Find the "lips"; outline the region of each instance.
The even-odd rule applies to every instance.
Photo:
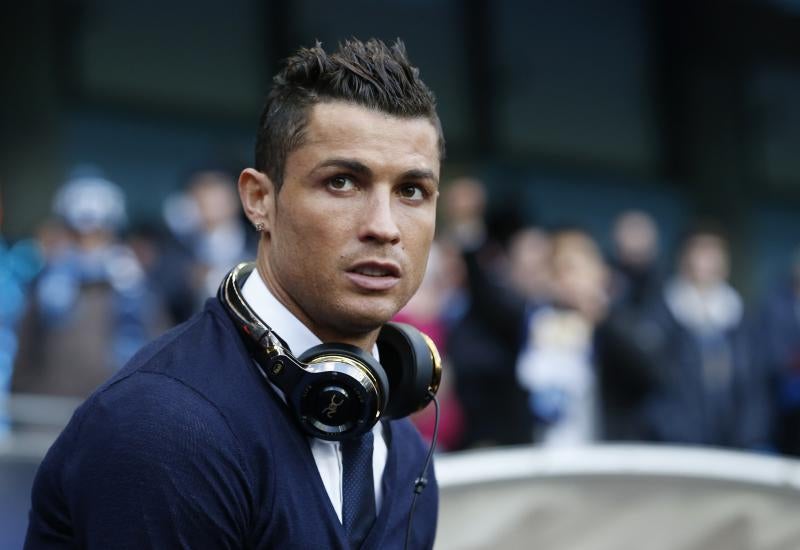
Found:
[[[400,281],[401,275],[401,271],[398,265],[392,262],[370,261],[356,263],[346,271],[346,275],[351,282],[360,289],[374,291],[383,290],[387,290],[393,287]]]

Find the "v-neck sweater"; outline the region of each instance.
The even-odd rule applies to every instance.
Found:
[[[142,349],[124,369],[102,386],[78,409],[43,461],[35,478],[26,548],[210,548],[349,549],[347,537],[323,485],[305,435],[299,430],[285,405],[255,370],[240,336],[217,299],[210,299],[201,313]],[[362,549],[403,549],[414,483],[423,466],[427,448],[411,423],[406,419],[384,422],[389,448],[382,482],[383,497],[380,511]],[[411,549],[424,549],[433,547],[439,497],[432,467],[427,488],[418,498],[413,524]]]
[[[242,288],[242,295],[248,305],[260,319],[270,327],[280,327],[279,336],[295,357],[299,357],[308,350],[323,342],[275,297],[261,277],[259,271],[254,269],[247,278]],[[324,486],[340,521],[342,517],[343,496],[343,461],[339,442],[324,440],[308,436],[308,439],[312,454]],[[372,428],[374,444],[372,461],[375,507],[380,511],[382,490],[381,482],[387,456],[387,448],[383,434],[383,425],[379,422]],[[272,388],[285,403],[285,397],[278,387],[270,383]],[[379,360],[377,346],[374,346],[373,355]]]

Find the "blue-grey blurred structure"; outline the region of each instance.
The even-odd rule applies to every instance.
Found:
[[[468,172],[484,176],[496,201],[520,198],[528,216],[544,223],[576,222],[599,234],[622,209],[638,206],[655,214],[670,243],[684,221],[700,211],[720,218],[734,230],[734,278],[750,290],[772,279],[785,265],[800,232],[800,157],[796,154],[800,140],[800,49],[795,38],[800,31],[800,12],[790,1],[740,0],[725,2],[670,0],[604,2],[588,0],[567,3],[472,0],[324,2],[320,0],[239,0],[224,5],[209,1],[144,4],[73,0],[65,2],[12,3],[2,7],[0,132],[2,179],[9,201],[8,231],[18,236],[27,232],[45,215],[48,198],[68,167],[78,162],[95,161],[129,193],[132,217],[157,219],[161,201],[177,186],[182,168],[199,159],[226,157],[242,165],[249,163],[257,114],[275,68],[290,51],[319,39],[327,47],[348,36],[404,39],[410,54],[437,95],[450,154],[444,176]]]

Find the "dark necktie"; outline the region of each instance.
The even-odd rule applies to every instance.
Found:
[[[343,490],[342,521],[352,549],[359,549],[375,519],[376,511],[372,464],[373,444],[373,435],[371,431],[359,438],[340,442],[343,462],[343,475],[342,484]]]

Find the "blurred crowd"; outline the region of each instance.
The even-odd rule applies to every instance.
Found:
[[[23,393],[84,397],[130,359],[146,342],[197,312],[208,297],[213,295],[223,275],[236,263],[255,256],[255,237],[241,218],[234,177],[222,167],[203,166],[186,173],[184,185],[163,204],[163,223],[153,227],[129,223],[123,189],[90,167],[79,168],[57,192],[53,200],[52,217],[40,224],[34,240],[15,244],[13,248],[0,244],[0,284],[2,288],[3,304],[0,328],[8,332],[9,361],[0,364],[4,390]],[[25,263],[20,250],[33,250]]]
[[[443,353],[445,373],[441,390],[440,450],[533,443],[541,446],[579,445],[608,440],[703,445],[800,456],[800,253],[792,270],[748,305],[729,281],[730,249],[724,229],[705,220],[686,228],[668,270],[656,220],[645,211],[621,211],[608,231],[614,249],[604,254],[594,235],[577,226],[543,227],[517,222],[512,209],[490,216],[486,187],[476,179],[460,178],[442,187],[440,226],[421,289],[396,317],[428,333]],[[192,315],[214,293],[224,273],[238,262],[255,256],[256,236],[241,216],[233,175],[221,167],[203,166],[186,173],[181,188],[163,204],[163,224],[147,226],[128,223],[123,190],[99,173],[88,168],[77,170],[55,194],[51,218],[41,223],[34,238],[11,243],[0,241],[0,403],[11,392],[84,397],[122,365],[148,340]],[[430,436],[434,426],[433,410],[429,407],[414,418],[422,432]],[[10,425],[0,416],[0,436]]]

